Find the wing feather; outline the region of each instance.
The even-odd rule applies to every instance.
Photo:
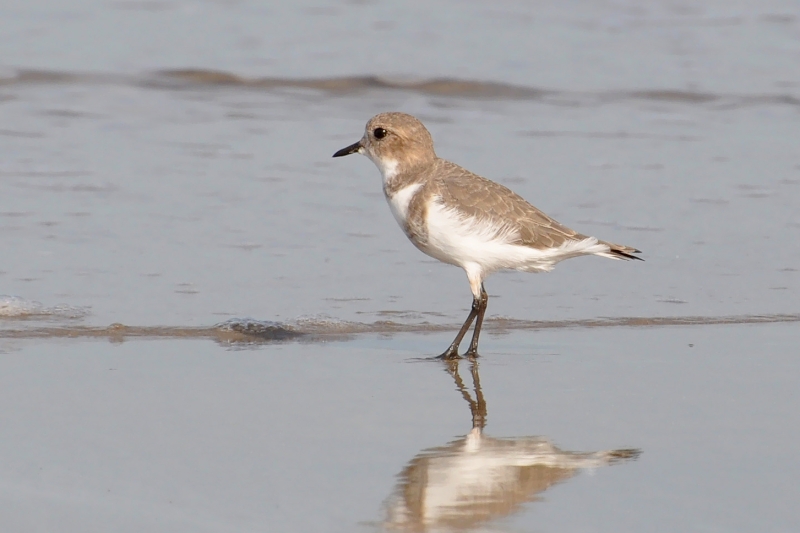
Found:
[[[504,186],[475,174],[445,160],[440,160],[443,168],[437,169],[436,174],[439,195],[445,205],[455,207],[466,216],[491,223],[507,230],[512,230],[517,237],[511,243],[542,249],[558,247],[566,242],[583,240],[587,237],[559,223],[536,208],[520,196]]]
[[[436,189],[444,204],[460,211],[467,217],[473,217],[480,221],[484,221],[496,226],[499,233],[516,236],[509,242],[541,250],[561,247],[566,243],[583,240],[589,237],[561,224],[532,205],[523,198],[505,186],[473,173],[451,162],[439,159],[432,170],[432,177],[436,183]],[[619,259],[641,259],[632,255],[641,251],[631,247],[598,240],[609,247],[608,257]]]

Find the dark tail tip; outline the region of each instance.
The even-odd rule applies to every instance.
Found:
[[[616,462],[626,460],[636,460],[641,455],[642,451],[639,449],[617,449],[619,450],[614,450],[609,453],[609,457],[612,462]]]
[[[629,248],[624,251],[620,249],[613,249],[613,248],[609,251],[614,255],[623,259],[628,259],[644,261],[641,257],[638,257],[630,254],[637,253],[635,254],[641,253],[641,250]]]

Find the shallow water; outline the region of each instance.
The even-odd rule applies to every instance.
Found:
[[[471,301],[463,273],[419,254],[396,227],[382,197],[377,170],[364,158],[330,159],[334,150],[359,138],[365,117],[385,108],[402,108],[422,116],[435,134],[439,153],[509,185],[549,213],[579,230],[642,249],[647,263],[621,263],[592,258],[565,262],[549,275],[500,274],[489,279],[490,314],[532,320],[562,320],[610,316],[753,315],[797,312],[799,248],[786,245],[797,234],[800,197],[800,162],[796,149],[799,107],[785,103],[738,106],[631,99],[569,106],[534,100],[470,100],[427,96],[394,90],[349,96],[208,86],[171,90],[112,85],[46,83],[8,86],[13,98],[0,107],[11,134],[3,137],[11,155],[2,163],[0,232],[10,251],[2,266],[3,292],[48,306],[62,304],[90,310],[83,322],[94,325],[209,325],[235,315],[282,321],[321,314],[338,320],[457,323]]]
[[[456,324],[463,319],[471,300],[462,272],[419,254],[398,230],[383,200],[377,170],[365,158],[330,159],[332,152],[360,137],[365,120],[376,112],[397,108],[419,115],[433,131],[439,154],[510,186],[543,210],[582,232],[641,248],[647,263],[627,264],[593,258],[567,261],[549,275],[499,274],[488,280],[491,316],[537,321],[629,317],[748,316],[798,313],[800,251],[793,243],[799,228],[800,183],[798,70],[785,65],[800,49],[800,12],[793,3],[708,3],[701,7],[615,3],[541,4],[534,9],[514,2],[491,8],[478,3],[431,12],[431,26],[410,28],[420,7],[335,4],[281,9],[253,3],[83,2],[53,9],[54,3],[30,2],[6,9],[0,49],[6,67],[0,82],[3,159],[0,165],[0,236],[6,249],[0,270],[0,293],[21,298],[27,307],[73,309],[82,326],[209,326],[236,316],[285,322],[308,318],[361,323]],[[460,24],[480,20],[485,45],[466,69]],[[33,313],[24,321],[2,322],[2,328],[40,327],[46,315]],[[316,41],[272,29],[277,24],[315,32]],[[355,53],[370,35],[385,39],[383,47]],[[398,53],[393,38],[428,37]],[[57,312],[47,322],[66,318]]]
[[[273,344],[235,352],[201,340],[159,340],[126,342],[17,340],[0,359],[0,416],[4,420],[0,472],[0,524],[13,531],[372,531],[376,530],[581,531],[793,531],[799,522],[796,449],[800,428],[794,423],[800,370],[796,356],[796,325],[564,329],[489,335],[483,340],[492,351],[473,372],[465,360],[454,375],[442,362],[422,360],[431,345],[446,346],[450,333],[363,335],[345,342]]]

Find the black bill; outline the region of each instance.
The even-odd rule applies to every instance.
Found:
[[[340,150],[333,154],[333,157],[340,157],[352,154],[358,152],[361,147],[360,141],[355,143]]]

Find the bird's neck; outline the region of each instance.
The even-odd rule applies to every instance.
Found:
[[[383,180],[383,187],[387,197],[392,197],[394,193],[410,185],[425,182],[429,174],[426,170],[430,167],[432,162],[423,163],[416,161],[411,162],[407,161],[400,161],[392,159],[387,159],[375,162],[381,173]]]

